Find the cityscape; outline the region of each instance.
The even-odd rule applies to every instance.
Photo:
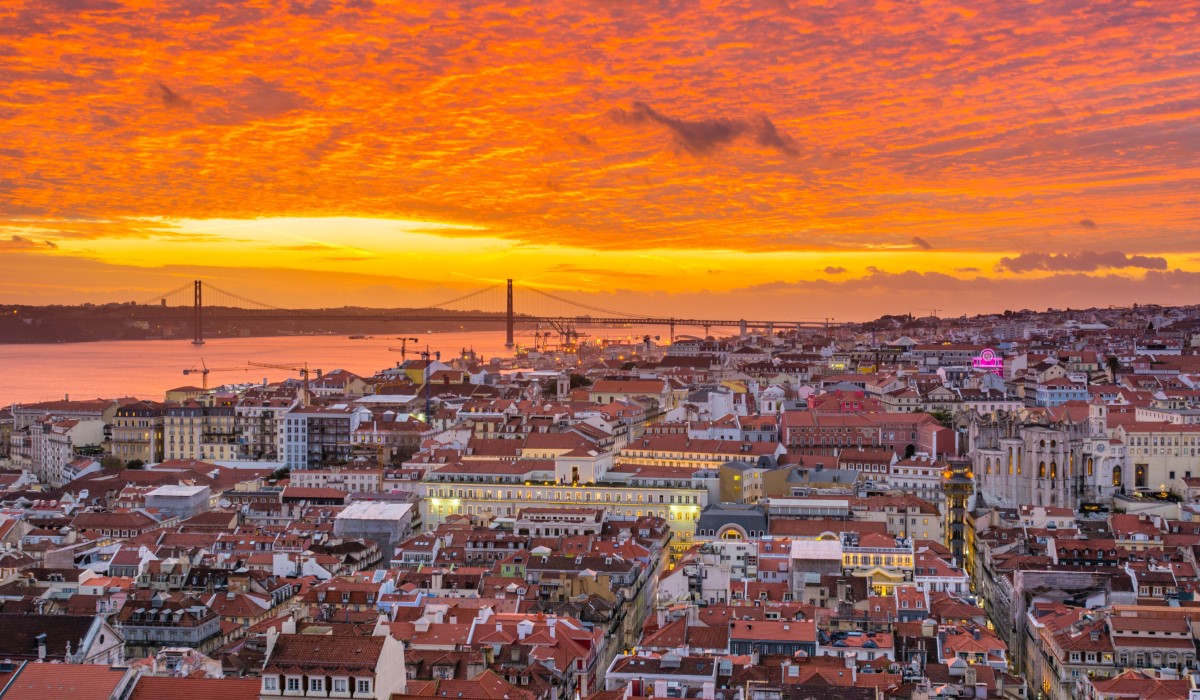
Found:
[[[552,0],[10,1],[0,11],[0,700],[276,700],[1200,700],[1200,32],[1200,3],[1108,0],[735,0],[619,2]]]

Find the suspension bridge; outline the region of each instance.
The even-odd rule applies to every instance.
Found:
[[[204,344],[206,330],[215,324],[234,321],[380,321],[405,323],[504,324],[507,346],[513,346],[516,325],[546,325],[567,338],[576,326],[666,326],[673,342],[677,327],[703,328],[707,337],[711,328],[736,328],[743,335],[751,331],[775,332],[782,330],[810,328],[828,328],[832,319],[798,320],[728,319],[692,317],[664,317],[602,308],[536,288],[515,283],[510,279],[503,285],[494,285],[425,307],[397,309],[355,309],[351,315],[347,307],[324,309],[290,309],[263,303],[216,287],[202,280],[197,280],[140,302],[120,305],[120,317],[127,321],[158,322],[181,321],[181,307],[190,307],[190,332],[193,343]]]

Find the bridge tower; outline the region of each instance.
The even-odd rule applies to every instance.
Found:
[[[511,348],[514,346],[514,313],[513,290],[513,279],[507,279],[507,294],[506,317],[506,339],[505,348]]]
[[[202,321],[202,313],[203,309],[202,296],[202,280],[194,280],[194,287],[193,331],[193,338],[192,342],[195,346],[204,344]]]

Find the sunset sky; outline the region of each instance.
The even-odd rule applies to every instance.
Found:
[[[266,2],[47,0],[0,6],[0,303],[64,303],[142,300],[201,276],[222,288],[276,305],[421,305],[510,278],[607,308],[770,318],[863,318],[937,308],[944,315],[1022,308],[1200,302],[1200,5],[1184,0],[900,1],[768,0],[740,3],[595,1],[374,3],[370,0]]]

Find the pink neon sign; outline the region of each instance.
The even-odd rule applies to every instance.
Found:
[[[1002,376],[1003,374],[1003,361],[991,348],[985,348],[977,357],[973,359],[973,365],[974,369],[993,373]]]

